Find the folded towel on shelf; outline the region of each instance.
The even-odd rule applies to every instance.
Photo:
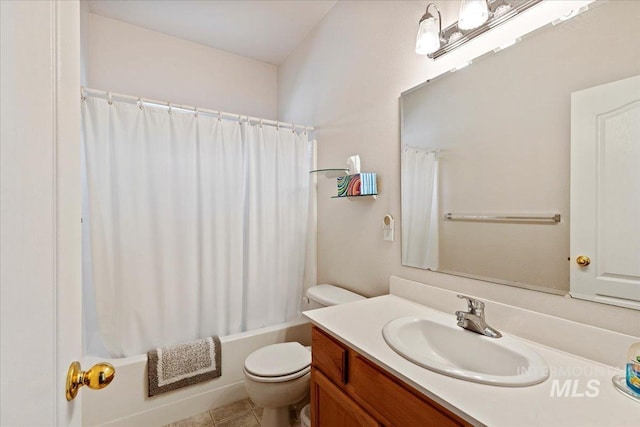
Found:
[[[158,348],[148,352],[148,393],[149,397],[221,376],[221,345],[218,336],[213,336],[188,343]]]

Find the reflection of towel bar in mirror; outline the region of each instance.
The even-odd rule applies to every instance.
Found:
[[[517,215],[463,215],[448,213],[443,217],[447,220],[468,221],[485,221],[508,222],[544,222],[557,223],[561,221],[561,214],[556,214],[549,216],[539,216]]]

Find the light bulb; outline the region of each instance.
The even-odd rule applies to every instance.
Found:
[[[431,16],[425,19],[420,22],[416,40],[416,53],[420,55],[426,55],[434,52],[439,49],[441,44],[439,30],[439,26],[436,18]]]
[[[479,27],[487,21],[489,16],[489,12],[486,0],[462,0],[460,8],[458,24],[458,28],[462,30],[470,30]]]

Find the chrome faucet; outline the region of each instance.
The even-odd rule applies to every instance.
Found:
[[[465,329],[493,338],[500,338],[502,334],[487,324],[484,315],[484,310],[485,304],[481,301],[472,297],[461,295],[457,295],[459,298],[467,300],[468,308],[468,312],[458,311],[455,312],[457,319],[457,325]]]

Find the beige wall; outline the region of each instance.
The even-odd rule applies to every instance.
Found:
[[[382,219],[386,212],[400,220],[399,98],[400,93],[473,57],[539,25],[568,4],[560,2],[545,2],[513,21],[433,63],[413,53],[417,21],[424,12],[425,2],[373,1],[341,1],[333,8],[316,29],[281,66],[278,74],[279,110],[281,120],[315,124],[318,128],[318,167],[342,167],[348,155],[360,154],[364,171],[378,172],[380,196],[375,201],[330,199],[335,192],[335,181],[320,178],[318,182],[318,282],[339,284],[368,296],[384,294],[388,291],[389,276],[393,275],[470,293],[474,295],[640,336],[640,312],[488,283],[457,278],[401,266],[400,221],[396,221],[396,241],[391,243],[382,240]],[[456,14],[458,2],[440,2],[445,24]]]
[[[161,100],[271,119],[277,119],[277,67],[272,65],[143,28],[89,13],[84,6],[82,15],[84,84],[92,88]]]

